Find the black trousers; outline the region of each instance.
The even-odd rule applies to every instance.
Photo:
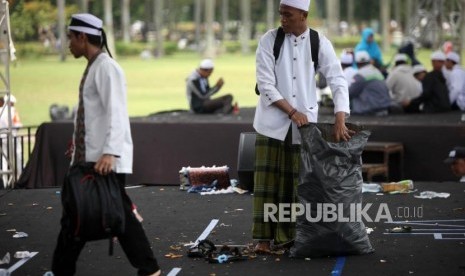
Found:
[[[153,254],[141,223],[136,218],[132,210],[132,202],[126,193],[125,189],[126,175],[122,174],[118,174],[118,180],[120,184],[126,218],[126,223],[125,232],[121,235],[117,237],[122,248],[132,265],[138,269],[138,275],[149,275],[154,273],[159,270],[159,266]],[[62,226],[54,253],[52,266],[52,270],[55,276],[68,275],[74,275],[76,271],[76,263],[80,253],[85,245],[86,241],[76,241],[72,236],[67,234],[69,232]]]
[[[209,99],[204,101],[202,107],[193,111],[196,113],[202,113],[206,114],[211,113],[223,113],[228,114],[232,112],[233,108],[232,103],[233,99],[232,95],[228,94],[214,99]]]

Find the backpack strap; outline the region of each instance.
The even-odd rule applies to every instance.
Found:
[[[310,41],[312,56],[312,60],[314,63],[315,74],[316,74],[318,67],[319,63],[318,59],[319,51],[319,47],[320,41],[318,32],[310,28]],[[276,62],[279,57],[280,51],[284,41],[285,35],[285,34],[282,27],[277,28],[277,34],[274,43],[273,50],[273,54]],[[258,85],[256,83],[255,88],[255,92],[258,96],[260,93],[258,89]]]
[[[285,35],[285,34],[282,27],[279,27],[277,30],[277,34],[275,40],[273,50],[273,54],[275,58],[275,62],[279,57],[280,51],[284,41]]]
[[[279,27],[277,30],[277,34],[275,39],[273,49],[273,54],[276,62],[279,57],[280,52],[283,42],[284,42],[285,34],[282,27]],[[255,92],[258,96],[260,93],[258,89],[258,85],[256,83],[255,88]]]
[[[312,60],[314,63],[315,75],[316,73],[318,68],[319,62],[319,57],[318,59],[319,51],[319,47],[320,41],[319,37],[318,32],[310,28],[310,40],[312,56]]]

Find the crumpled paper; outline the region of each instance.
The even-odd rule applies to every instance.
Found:
[[[448,198],[450,195],[450,193],[440,193],[432,191],[424,191],[419,194],[421,195],[414,195],[415,198],[425,199],[440,198]]]
[[[31,257],[32,255],[32,253],[28,251],[18,251],[14,254],[14,258],[20,259],[27,258]]]
[[[7,252],[4,257],[0,260],[0,265],[7,264],[9,264],[11,259],[10,257],[10,253],[8,252]]]
[[[13,238],[24,238],[28,237],[28,234],[24,232],[16,232],[13,236]]]

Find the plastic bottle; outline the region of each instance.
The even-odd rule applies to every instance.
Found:
[[[398,182],[382,183],[383,192],[388,192],[399,191],[401,192],[411,190],[413,189],[413,181],[411,180],[403,180]]]

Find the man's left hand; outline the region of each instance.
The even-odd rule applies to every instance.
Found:
[[[350,130],[346,127],[345,122],[345,116],[346,116],[344,112],[337,112],[336,114],[336,118],[334,126],[334,132],[337,143],[338,142],[342,140],[344,141],[348,141],[355,132],[355,131]]]
[[[94,169],[98,174],[105,175],[109,174],[112,170],[115,161],[115,157],[113,155],[105,154],[101,156],[101,157],[96,163],[94,167]]]

